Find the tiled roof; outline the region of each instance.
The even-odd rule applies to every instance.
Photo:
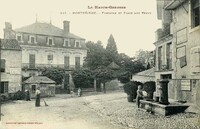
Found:
[[[30,25],[25,26],[20,28],[15,29],[16,32],[21,32],[35,34],[39,34],[53,36],[58,36],[70,38],[80,39],[84,39],[80,37],[71,33],[64,33],[64,30],[57,27],[51,24],[47,23],[35,22],[37,23],[34,23]]]
[[[146,70],[138,73],[132,76],[132,81],[146,82],[149,81],[155,81],[155,68],[151,68],[151,69]]]
[[[33,76],[24,81],[24,83],[42,83],[45,84],[43,83],[50,84],[55,84],[56,82],[52,80],[45,76]]]
[[[1,49],[4,50],[21,50],[21,49],[20,45],[19,45],[17,40],[15,39],[2,39],[1,42]]]
[[[107,66],[112,69],[119,69],[120,67],[114,62],[111,63]]]

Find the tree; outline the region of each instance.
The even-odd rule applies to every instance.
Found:
[[[100,66],[102,67],[98,67],[94,72],[93,70],[93,74],[94,78],[98,80],[102,83],[103,83],[103,88],[105,94],[106,90],[105,83],[115,78],[117,78],[117,73],[113,70],[108,68],[108,67]]]
[[[152,68],[154,65],[154,58],[153,51],[147,51],[140,49],[140,50],[136,52],[136,57],[135,57],[137,61],[138,61],[144,65],[146,68],[148,64],[149,62],[149,65],[147,69],[150,68]]]
[[[108,40],[108,42],[106,48],[107,51],[114,54],[118,54],[116,43],[112,34],[111,34]]]
[[[118,52],[116,43],[112,34],[111,34],[108,40],[108,42],[106,48],[107,53],[107,57],[111,64],[111,62],[114,62],[118,64],[119,63],[118,60]]]
[[[127,72],[129,72],[133,74],[134,74],[141,71],[145,70],[145,68],[142,63],[134,58],[132,58],[127,55],[123,53],[120,53],[119,56],[119,61],[122,63],[120,64],[121,68],[122,69]]]
[[[87,58],[86,56],[84,67],[86,67],[92,70],[94,70],[99,67],[102,66],[106,66],[110,63],[109,62],[106,55],[106,51],[103,47],[101,41],[97,41],[97,43],[95,43],[90,41],[86,43],[86,45],[88,49]]]
[[[81,69],[73,71],[72,76],[76,89],[77,88],[81,87],[79,88],[85,88],[90,87],[91,83],[93,78],[92,73],[89,69],[85,68]]]
[[[50,68],[46,68],[42,69],[42,75],[45,76],[46,76],[51,79],[55,81],[57,85],[58,84],[62,84],[64,75],[65,75],[65,70],[62,68],[48,67]]]

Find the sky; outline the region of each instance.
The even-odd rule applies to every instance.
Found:
[[[60,28],[63,28],[63,21],[65,20],[70,21],[70,32],[86,39],[86,42],[89,41],[97,42],[99,40],[101,41],[104,47],[106,47],[107,41],[111,33],[116,41],[117,48],[119,53],[124,53],[132,57],[135,55],[135,52],[141,49],[146,50],[152,50],[156,47],[152,44],[155,42],[155,31],[161,27],[161,23],[157,19],[156,4],[156,0],[91,0],[0,0],[0,38],[3,38],[3,29],[5,26],[5,22],[11,22],[13,29],[17,28],[34,23],[37,17],[38,22],[45,22],[50,23],[50,18],[52,24]],[[126,9],[98,9],[94,6],[120,6]],[[82,12],[95,12],[95,14],[82,14]],[[145,14],[141,12],[147,12]]]

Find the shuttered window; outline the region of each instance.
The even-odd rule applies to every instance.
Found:
[[[1,59],[1,72],[5,72],[5,61],[6,63],[5,59]]]
[[[172,69],[172,43],[168,43],[166,49],[166,53],[167,63],[167,67],[168,69]]]
[[[75,68],[78,69],[80,68],[80,57],[75,57]]]
[[[64,59],[64,67],[65,69],[69,69],[70,61],[70,57],[69,56],[65,56]]]
[[[200,48],[192,48],[190,51],[190,57],[191,55],[190,60],[190,65],[192,74],[200,73]]]
[[[30,54],[29,57],[29,68],[35,68],[35,55],[34,54]]]

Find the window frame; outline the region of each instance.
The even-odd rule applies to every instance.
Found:
[[[23,37],[21,33],[17,33],[16,36],[16,40],[19,42],[23,42]],[[18,37],[22,38],[20,39],[22,40],[18,40]]]
[[[3,85],[3,89],[4,91],[2,93],[1,89],[0,92],[2,94],[8,93],[9,90],[8,86],[9,88],[9,82],[7,81],[3,81],[2,80],[0,90],[2,87]],[[8,85],[5,85],[6,84]]]
[[[81,47],[80,43],[81,42],[76,40],[75,42],[75,46],[76,48],[80,48]],[[77,46],[77,44],[78,44],[78,45]]]
[[[48,54],[47,57],[48,64],[52,64],[53,62],[53,54]]]
[[[47,44],[48,46],[54,46],[55,45],[54,42],[53,37],[48,37],[47,40]],[[50,41],[49,43],[50,39],[52,42],[52,44],[50,45]]]
[[[70,47],[71,45],[70,44],[70,40],[68,39],[64,39],[64,41],[63,46],[66,47]],[[66,43],[67,41],[67,45]]]
[[[195,28],[199,26],[200,26],[200,6],[200,0],[191,0],[191,29]],[[197,14],[198,18],[198,22],[196,24],[195,19],[195,9],[199,10],[198,11],[198,16]],[[197,5],[199,5],[199,6],[195,7],[194,8],[195,2],[199,2]]]
[[[36,44],[37,43],[36,38],[36,36],[34,35],[29,35],[28,43],[31,44]],[[32,37],[34,40],[34,42],[32,42]]]

